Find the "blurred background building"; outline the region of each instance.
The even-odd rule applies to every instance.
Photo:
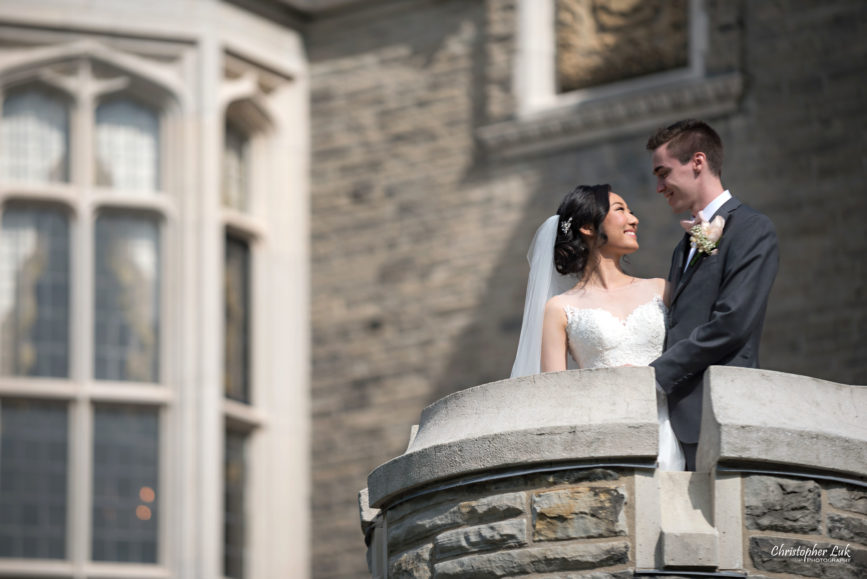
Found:
[[[0,577],[350,578],[367,574],[355,495],[371,469],[401,452],[423,406],[456,390],[508,376],[520,325],[527,270],[524,254],[535,229],[575,184],[609,182],[641,217],[641,250],[629,260],[632,273],[663,276],[681,230],[656,192],[644,143],[653,128],[690,115],[709,120],[727,144],[723,184],[776,222],[783,262],[771,299],[763,342],[764,367],[847,383],[867,383],[867,286],[864,188],[867,150],[867,5],[857,0],[154,0],[2,0],[0,21]]]

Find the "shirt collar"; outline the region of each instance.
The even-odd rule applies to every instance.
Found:
[[[725,190],[713,200],[703,209],[699,212],[703,220],[710,221],[713,216],[732,196],[729,190]]]

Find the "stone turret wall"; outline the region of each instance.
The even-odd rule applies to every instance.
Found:
[[[745,535],[747,540],[744,546],[749,556],[749,570],[822,578],[867,577],[867,488],[850,484],[781,476],[749,475],[744,478],[743,493]]]
[[[678,574],[689,570],[729,576],[845,578],[867,576],[867,434],[861,413],[867,405],[867,389],[774,372],[714,366],[706,373],[698,472],[663,472],[654,468],[656,434],[653,369],[628,368],[550,373],[479,386],[443,399],[426,409],[405,453],[375,469],[359,499],[372,577],[494,578],[499,577],[580,578],[631,577],[642,572]],[[605,386],[619,393],[616,405],[610,405]],[[786,400],[786,411],[760,399]],[[533,391],[532,401],[522,400],[519,393]]]
[[[539,473],[479,483],[410,500],[390,510],[388,514],[388,578],[500,577],[520,574],[531,568],[539,573],[559,573],[593,569],[614,571],[626,569],[633,558],[634,498],[633,478],[631,470],[603,468],[576,469]]]
[[[635,470],[611,468],[576,468],[547,473],[539,473],[480,483],[412,499],[389,511],[387,576],[394,578],[466,578],[503,577],[531,572],[558,577],[582,577],[586,573],[606,573],[592,577],[631,577],[636,567]],[[837,482],[743,473],[742,492],[726,509],[741,510],[744,562],[740,570],[750,576],[777,573],[807,577],[838,578],[867,576],[867,490],[861,486]]]

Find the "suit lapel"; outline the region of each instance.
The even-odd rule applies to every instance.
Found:
[[[687,254],[688,256],[689,241],[689,237],[686,233],[676,248],[673,261],[674,265],[671,275],[670,281],[674,289],[678,287],[683,276],[683,271]]]
[[[682,268],[684,264],[683,259],[679,260],[682,265],[680,271],[676,273],[675,278],[673,282],[675,289],[671,302],[673,304],[699,268],[702,264],[707,256],[698,252],[698,257],[694,264],[686,269],[685,273]],[[732,197],[710,218],[712,219],[718,215],[722,215],[727,221],[723,234],[724,236],[729,224],[728,219],[730,214],[742,204],[736,198]],[[688,232],[678,247],[679,250],[688,255],[690,245]]]

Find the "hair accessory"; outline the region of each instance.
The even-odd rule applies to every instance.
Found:
[[[562,223],[561,222],[560,228],[563,234],[566,235],[568,234],[571,228],[572,221],[572,217],[569,218],[569,219]]]

